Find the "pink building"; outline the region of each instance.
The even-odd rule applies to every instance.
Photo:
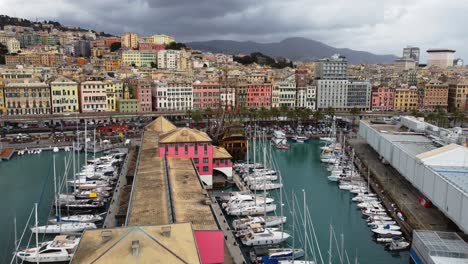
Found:
[[[163,45],[146,42],[140,42],[138,48],[141,51],[157,51],[164,50],[165,48],[165,46]]]
[[[142,79],[137,81],[136,86],[133,90],[133,96],[138,100],[139,112],[151,112],[152,110],[152,82],[149,80]]]
[[[372,110],[381,111],[393,111],[394,100],[395,90],[394,88],[382,87],[377,87],[379,88],[374,88],[372,91],[372,100],[371,104],[372,106]]]
[[[80,98],[80,104],[81,112],[85,113],[88,112],[102,112],[106,111],[107,107],[107,100],[106,87],[111,84],[100,81],[85,81],[80,84],[80,92],[79,90]]]
[[[163,117],[159,117],[145,128],[160,132],[158,151],[158,155],[162,157],[183,158],[190,158],[198,172],[201,180],[208,188],[212,188],[213,181],[212,178],[214,172],[224,174],[228,179],[232,178],[232,156],[222,147],[213,146],[211,138],[205,133],[198,130],[187,128],[175,128],[175,126]]]
[[[197,109],[201,110],[209,108],[216,109],[220,107],[220,84],[216,83],[211,83],[196,81],[193,85],[193,109]]]
[[[247,86],[246,97],[246,107],[249,108],[262,108],[260,107],[270,108],[271,106],[272,89],[272,85],[267,83],[263,83],[261,84],[248,84]]]

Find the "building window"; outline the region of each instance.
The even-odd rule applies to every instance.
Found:
[[[209,167],[207,166],[203,166],[203,172],[208,172],[209,171]]]
[[[203,158],[203,163],[208,163],[208,158]]]
[[[197,164],[199,163],[199,158],[194,158],[193,161],[196,165]]]

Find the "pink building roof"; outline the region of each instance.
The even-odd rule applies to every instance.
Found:
[[[224,238],[223,231],[210,230],[206,231],[202,230],[194,231],[196,241],[202,264],[206,264],[223,263],[224,261]]]

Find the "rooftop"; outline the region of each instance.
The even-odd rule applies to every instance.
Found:
[[[191,222],[194,228],[198,230],[217,230],[219,229],[215,221],[213,214],[209,205],[204,202],[207,197],[203,192],[203,189],[201,183],[190,159],[167,158],[167,165],[168,169],[171,194],[171,198],[174,214],[174,222]]]
[[[447,52],[454,53],[457,51],[450,49],[428,49],[427,52],[429,53],[433,52],[431,53],[438,52]]]
[[[163,116],[160,116],[146,126],[145,129],[148,131],[152,131],[160,133],[166,133],[170,131],[175,130],[177,127],[174,125],[168,120]]]
[[[162,135],[159,142],[162,143],[175,143],[196,142],[212,142],[212,139],[204,132],[198,130],[187,128],[178,128],[178,129],[170,131]]]
[[[145,131],[136,178],[134,183],[130,206],[129,207],[129,217],[128,221],[129,225],[144,225],[167,224],[169,220],[168,205],[166,191],[167,185],[164,166],[164,159],[157,156],[158,136],[156,132],[150,131]]]
[[[200,259],[194,234],[190,223],[182,223],[160,226],[141,226],[117,228],[108,229],[86,230],[82,237],[71,263],[107,263],[111,264],[130,263],[200,263]],[[138,253],[134,255],[134,248],[137,248]]]
[[[213,158],[216,159],[232,159],[232,157],[226,149],[222,147],[217,146],[213,146]]]

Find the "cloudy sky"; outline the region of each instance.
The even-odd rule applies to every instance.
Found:
[[[468,1],[462,0],[318,0],[92,0],[0,0],[0,13],[35,20],[55,20],[67,25],[76,25],[117,34],[127,31],[132,31],[144,35],[162,33],[174,35],[180,41],[220,39],[247,40],[262,42],[274,42],[289,37],[304,37],[320,41],[336,47],[370,51],[374,53],[401,55],[402,48],[407,45],[419,46],[423,52],[429,48],[451,48],[457,50],[456,56],[468,59],[468,51],[466,47],[468,40],[466,17],[468,9]]]

